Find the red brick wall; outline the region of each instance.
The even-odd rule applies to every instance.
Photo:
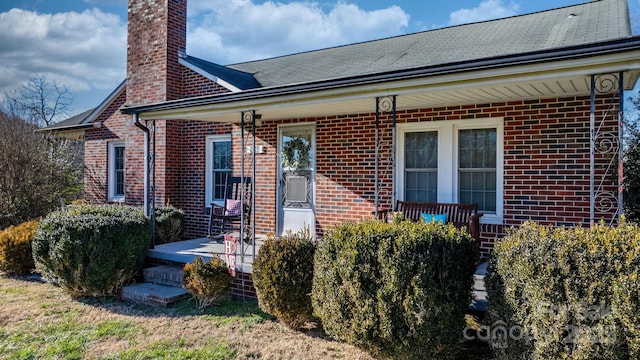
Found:
[[[211,123],[192,121],[182,121],[181,126],[181,144],[179,148],[181,153],[180,170],[180,201],[174,205],[185,211],[185,237],[191,238],[206,236],[208,219],[205,202],[205,185],[206,139],[207,135],[228,134],[231,130],[231,125],[218,123]]]
[[[531,220],[554,225],[573,225],[589,223],[589,98],[585,97],[569,98],[460,106],[399,111],[397,115],[398,123],[419,121],[468,120],[496,117],[504,117],[504,224],[483,224],[483,251],[489,252],[494,237],[501,235],[506,227]],[[320,234],[330,227],[346,219],[355,220],[370,217],[374,209],[374,158],[375,114],[336,116],[263,123],[257,130],[258,144],[265,147],[264,153],[257,155],[256,202],[257,227],[259,232],[275,231],[276,196],[277,124],[302,122],[315,122],[317,131],[317,160],[316,193],[317,227]],[[204,166],[192,161],[185,173],[192,173],[189,183],[193,187],[187,207],[197,206],[191,213],[198,213],[203,205],[196,198],[204,198],[204,190],[197,190],[196,173],[203,173]],[[190,156],[201,153],[199,163],[204,159],[204,134],[196,123],[191,123],[189,132]],[[597,101],[597,119],[602,118],[613,98],[600,97]],[[239,129],[234,127],[234,161],[240,162]],[[389,137],[389,115],[381,116],[383,137]],[[616,119],[612,119],[603,129],[617,131]],[[597,160],[600,176],[606,160],[600,155]],[[388,140],[381,149],[381,157],[389,156]],[[383,189],[390,188],[390,176],[383,180]],[[188,226],[202,229],[195,221]],[[380,203],[388,202],[388,197],[383,195]],[[197,179],[204,185],[204,176]],[[597,214],[600,218],[612,214]],[[246,171],[250,169],[248,156]],[[195,236],[199,231],[188,231]]]
[[[126,135],[127,122],[131,117],[121,114],[119,108],[125,103],[126,97],[124,92],[117,97],[111,105],[107,107],[94,123],[95,127],[86,131],[84,144],[85,150],[85,174],[84,178],[85,192],[85,199],[90,202],[101,203],[107,202],[108,198],[108,194],[107,181],[108,177],[107,160],[108,142],[113,141],[125,141]]]

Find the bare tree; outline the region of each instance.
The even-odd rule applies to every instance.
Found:
[[[77,198],[81,195],[82,187],[80,175],[81,170],[74,159],[73,143],[62,139],[53,138],[41,132],[36,132],[36,126],[21,119],[0,112],[0,132],[2,136],[0,143],[0,198],[0,229],[42,216],[50,211],[60,204],[61,199],[66,202]]]
[[[40,127],[50,126],[59,120],[61,116],[69,116],[68,112],[73,101],[73,99],[68,89],[55,81],[51,81],[42,75],[37,75],[32,77],[24,84],[20,90],[4,93],[5,99],[4,110],[9,116],[22,119]]]

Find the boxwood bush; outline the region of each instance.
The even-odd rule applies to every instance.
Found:
[[[147,218],[143,214],[142,209],[128,206],[114,205],[93,205],[84,204],[69,206],[49,214],[39,224],[33,244],[33,255],[37,268],[47,280],[59,285],[75,295],[89,295],[94,296],[113,295],[141,269],[146,251],[150,242],[150,231]]]
[[[12,226],[0,232],[0,270],[4,271],[10,274],[23,275],[29,274],[35,267],[32,254],[32,243],[35,235],[35,231],[38,224],[37,219],[14,226]]]
[[[316,254],[312,296],[314,312],[321,320],[325,330],[329,335],[368,351],[380,358],[419,359],[454,358],[462,339],[465,322],[465,314],[471,300],[471,289],[478,252],[477,244],[465,231],[461,231],[450,225],[396,220],[392,223],[368,220],[357,223],[348,222],[329,230],[319,244]]]
[[[310,297],[313,277],[313,262],[316,245],[310,234],[309,228],[296,233],[289,233],[279,237],[270,235],[261,247],[253,263],[253,280],[256,290],[260,308],[264,311],[274,316],[283,323],[295,329],[299,328],[309,321],[313,320],[313,310]]]
[[[505,359],[631,359],[640,357],[640,228],[636,225],[622,222],[619,226],[611,227],[600,224],[590,228],[552,228],[529,223],[509,232],[505,238],[496,244],[487,279],[490,306],[487,321],[487,336],[499,357]]]
[[[192,263],[185,264],[184,269],[184,286],[194,298],[197,308],[202,309],[215,304],[220,300],[229,294],[233,278],[229,273],[227,265],[222,259],[215,257],[206,262],[201,257],[197,257]]]
[[[175,242],[182,240],[184,232],[184,212],[181,210],[169,205],[155,209],[155,220],[156,224],[155,229],[155,245]]]

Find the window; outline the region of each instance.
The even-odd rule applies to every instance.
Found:
[[[223,205],[226,178],[231,174],[232,168],[232,152],[231,139],[229,135],[215,135],[206,138],[206,175],[205,184],[206,182],[205,196],[206,206],[208,206],[213,202]]]
[[[124,201],[125,195],[125,147],[124,142],[110,142],[108,148],[108,201]]]
[[[405,150],[404,182],[405,194],[404,199],[408,201],[420,201],[437,202],[437,175],[438,147],[438,131],[430,131],[428,132],[413,132],[405,133]]]
[[[402,124],[398,126],[398,145],[397,158],[398,170],[397,193],[399,198],[408,201],[417,201],[471,203],[478,203],[479,211],[484,214],[480,221],[484,223],[498,223],[502,222],[503,152],[502,119],[479,119],[470,121],[444,121]]]
[[[489,128],[487,129],[476,129],[460,130],[458,133],[458,161],[459,201],[462,203],[478,203],[480,211],[491,213],[496,211],[496,153],[497,149],[496,144],[496,128]]]

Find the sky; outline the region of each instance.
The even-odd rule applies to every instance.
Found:
[[[230,0],[188,0],[187,54],[223,65],[411,33],[449,26],[534,12],[581,3],[587,0],[459,0],[437,1],[395,0],[324,0],[292,1]],[[67,88],[74,100],[68,117],[98,105],[126,77],[126,32],[127,0],[0,0],[0,101],[5,92],[19,89],[30,77],[42,75]],[[640,0],[628,0],[634,33],[640,33]]]

